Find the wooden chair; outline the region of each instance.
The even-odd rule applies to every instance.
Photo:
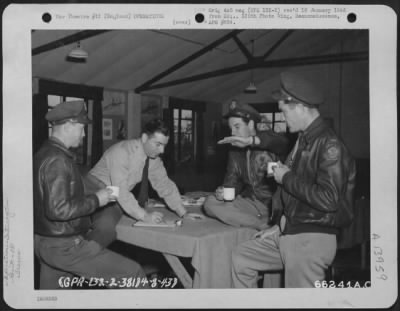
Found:
[[[61,277],[68,277],[72,278],[73,274],[60,270],[56,268],[52,267],[41,260],[35,255],[39,268],[35,273],[35,278],[39,278],[39,288],[40,290],[47,289],[59,289],[63,288],[60,285],[59,281]]]
[[[358,198],[355,203],[355,215],[353,223],[349,227],[342,229],[338,237],[338,252],[353,249],[356,247],[360,247],[360,256],[358,260],[340,260],[337,255],[328,272],[328,279],[332,280],[335,278],[337,269],[344,269],[342,270],[351,269],[351,270],[358,269],[364,271],[368,270],[367,264],[368,260],[368,246],[370,234],[370,200],[365,197]]]

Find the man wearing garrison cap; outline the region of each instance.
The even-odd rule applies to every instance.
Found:
[[[225,138],[218,143],[229,143],[235,146],[244,148],[246,149],[232,149],[229,154],[227,169],[222,187],[218,187],[214,195],[208,197],[204,205],[205,210],[208,215],[218,219],[227,224],[238,227],[242,226],[253,228],[259,230],[269,227],[270,217],[270,205],[273,192],[276,187],[275,181],[271,178],[266,178],[266,172],[269,162],[273,162],[278,160],[278,155],[283,155],[286,151],[288,142],[285,136],[269,131],[257,133],[256,129],[256,125],[261,119],[260,114],[253,108],[249,105],[243,104],[239,104],[233,101],[228,113],[223,117],[227,119],[233,135]],[[235,199],[232,201],[224,202],[223,197],[223,187],[231,187],[235,188]],[[264,150],[260,150],[256,142],[260,142],[258,136],[262,137],[265,142]]]
[[[289,131],[293,133],[298,132],[298,140],[284,163],[278,162],[278,166],[274,168],[274,177],[279,186],[272,199],[272,216],[276,224],[270,228],[257,233],[253,239],[239,245],[233,253],[233,278],[235,287],[256,287],[258,272],[263,271],[284,269],[284,279],[285,287],[315,287],[315,282],[325,280],[325,271],[331,264],[335,256],[337,247],[336,236],[341,228],[350,224],[353,217],[353,192],[355,181],[355,163],[347,149],[334,132],[324,121],[320,115],[318,108],[324,101],[323,94],[312,83],[300,76],[289,72],[281,73],[281,89],[273,93],[273,97],[278,101],[280,109],[284,115]]]
[[[55,289],[59,287],[59,277],[77,275],[89,280],[92,278],[110,280],[114,277],[117,281],[131,277],[145,277],[143,270],[136,262],[102,247],[94,241],[89,241],[85,236],[89,231],[91,224],[90,216],[101,207],[116,199],[112,194],[111,190],[103,188],[92,194],[86,195],[82,178],[74,161],[74,156],[69,149],[80,145],[85,134],[84,129],[85,125],[91,122],[87,115],[83,101],[73,101],[60,103],[47,113],[46,118],[52,125],[51,137],[44,143],[34,157],[33,169],[34,177],[34,233],[35,253],[40,262],[40,289]]]

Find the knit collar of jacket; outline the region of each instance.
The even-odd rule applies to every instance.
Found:
[[[325,130],[328,126],[321,116],[318,116],[302,133],[303,138],[305,143],[307,144],[311,142],[320,135],[321,132]]]
[[[49,138],[49,142],[56,147],[62,150],[68,156],[73,159],[75,159],[75,155],[70,151],[62,141],[57,138],[52,136],[52,137]]]

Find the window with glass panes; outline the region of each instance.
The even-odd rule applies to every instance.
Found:
[[[287,128],[285,120],[282,112],[278,109],[278,104],[274,102],[275,103],[265,103],[249,104],[253,107],[260,113],[261,117],[261,121],[257,126],[258,130],[266,130],[271,129],[276,132],[286,132]]]
[[[261,128],[258,130],[264,130],[271,129],[276,132],[286,132],[286,125],[284,117],[282,112],[272,112],[270,113],[260,113],[262,119],[260,125]]]
[[[174,127],[174,135],[175,153],[174,157],[177,162],[181,162],[195,159],[194,158],[194,152],[195,144],[194,140],[195,116],[195,112],[191,110],[187,109],[173,109]]]

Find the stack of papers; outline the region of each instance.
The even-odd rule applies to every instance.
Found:
[[[206,192],[198,191],[196,192],[189,192],[184,195],[181,195],[182,204],[186,207],[201,207],[204,203],[208,195],[214,194],[210,192]],[[159,208],[162,207],[166,207],[165,203],[159,201],[154,199],[149,199],[148,203],[149,207]]]

